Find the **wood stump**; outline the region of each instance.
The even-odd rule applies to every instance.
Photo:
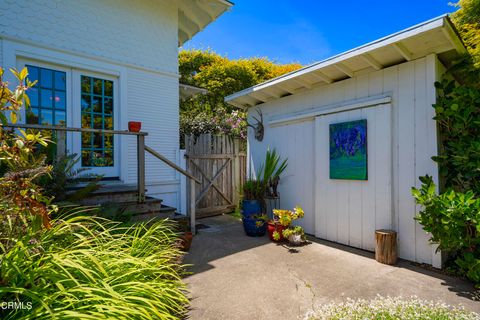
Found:
[[[375,258],[378,262],[390,265],[396,264],[397,258],[397,233],[392,230],[375,230],[376,245],[375,254]]]

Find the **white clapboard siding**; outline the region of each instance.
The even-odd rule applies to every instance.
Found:
[[[130,64],[148,69],[177,74],[177,26],[178,10],[176,2],[151,0],[136,1],[124,0],[93,0],[71,1],[41,0],[32,1],[24,0],[18,1],[0,1],[0,10],[2,14],[0,24],[2,34],[12,38],[18,39],[49,48],[54,48],[109,60],[110,62]],[[22,17],[22,21],[28,22],[28,27],[19,27],[18,17]]]
[[[146,145],[152,148],[174,162],[178,161],[179,122],[178,107],[178,80],[173,78],[138,70],[130,69],[128,75],[128,113],[129,117],[126,121],[142,121],[142,131],[149,132],[145,140]],[[162,181],[170,181],[178,179],[175,170],[164,164],[159,160],[148,154],[146,157],[146,178],[147,184]],[[135,183],[137,178],[136,165],[136,143],[128,143],[128,150],[127,166],[128,170],[126,182]]]
[[[373,251],[374,229],[390,228],[398,231],[399,255],[405,259],[438,265],[440,260],[434,249],[428,242],[429,236],[414,219],[418,209],[411,194],[411,186],[419,186],[418,177],[429,173],[438,181],[437,165],[430,158],[437,153],[437,142],[433,108],[431,106],[435,101],[434,82],[443,70],[435,55],[426,57],[376,71],[361,73],[352,78],[308,90],[256,106],[263,111],[266,128],[263,142],[256,141],[250,131],[249,138],[249,161],[252,168],[257,168],[262,162],[267,147],[276,147],[282,156],[289,158],[290,165],[285,176],[281,181],[282,207],[287,207],[298,203],[304,206],[313,207],[313,211],[306,210],[305,225],[313,224],[306,231],[322,238]],[[336,181],[331,184],[328,175],[329,152],[317,152],[310,156],[305,150],[328,150],[328,127],[323,123],[324,119],[335,122],[354,120],[362,117],[368,118],[369,182],[353,181]],[[351,104],[358,100],[378,99],[379,95],[391,97],[390,107],[378,106],[328,115],[328,109],[343,103]],[[311,118],[291,117],[302,112],[314,112],[320,115],[313,122]],[[296,138],[300,132],[312,132],[313,138],[302,136],[301,142]],[[269,125],[269,121],[282,118],[291,119],[284,122]],[[304,185],[313,185],[314,192],[304,192]],[[325,172],[312,174],[322,168]],[[250,114],[255,114],[252,108]]]

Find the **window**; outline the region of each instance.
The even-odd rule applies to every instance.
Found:
[[[30,99],[30,108],[27,109],[27,117],[26,121],[28,124],[57,125],[66,126],[66,73],[50,69],[27,65],[29,74],[28,79],[32,82],[36,80],[37,82],[35,86],[27,91],[28,96]]]
[[[107,80],[81,75],[81,116],[82,128],[89,128],[109,130],[113,130],[113,81]],[[114,163],[114,153],[113,134],[91,133],[82,133],[82,166],[87,167],[111,167]]]

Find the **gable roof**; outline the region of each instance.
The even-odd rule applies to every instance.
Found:
[[[437,18],[427,21],[404,30],[332,57],[243,90],[226,97],[226,102],[238,107],[247,108],[269,101],[308,90],[314,87],[321,86],[354,77],[357,73],[374,71],[423,57],[432,54],[437,54],[441,62],[448,66],[453,59],[466,52],[465,48],[453,24],[447,14]]]
[[[190,39],[196,34],[205,28],[209,24],[216,20],[221,15],[231,7],[233,3],[227,0],[180,0],[179,2],[178,17],[178,45],[180,46]]]

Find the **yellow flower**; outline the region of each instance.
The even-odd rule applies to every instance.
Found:
[[[280,240],[280,235],[278,231],[274,231],[273,234],[273,239],[277,241]]]

